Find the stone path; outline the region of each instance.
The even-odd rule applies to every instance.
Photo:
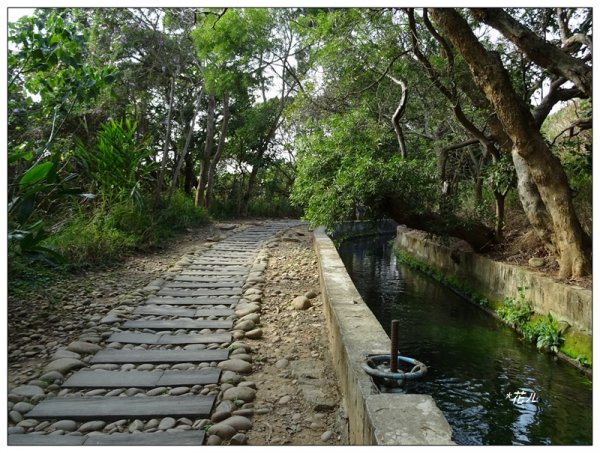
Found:
[[[198,252],[186,255],[168,274],[147,286],[146,291],[155,293],[138,306],[122,306],[114,309],[100,321],[97,336],[87,334],[58,353],[37,382],[12,389],[8,398],[11,405],[8,445],[167,445],[238,444],[246,443],[245,432],[251,427],[256,385],[241,376],[252,371],[251,347],[240,341],[245,338],[256,339],[262,336],[259,313],[267,258],[260,247],[276,234],[300,223],[296,221],[275,221],[250,227]],[[44,387],[57,388],[56,396],[45,398]]]

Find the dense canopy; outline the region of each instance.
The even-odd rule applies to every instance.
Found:
[[[537,240],[558,263],[560,277],[581,277],[591,272],[592,8],[388,8],[145,8],[39,9],[9,25],[8,78],[8,136],[9,254],[52,261],[100,259],[107,251],[158,243],[162,233],[186,227],[207,217],[274,216],[304,216],[314,224],[330,225],[342,220],[388,216],[414,227],[465,238],[478,250],[488,250],[509,240],[509,233],[520,222],[536,233]]]

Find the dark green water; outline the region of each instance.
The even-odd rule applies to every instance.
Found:
[[[346,241],[339,248],[340,255],[360,294],[389,334],[390,320],[400,320],[400,353],[424,362],[428,367],[428,373],[422,381],[408,384],[406,391],[412,393],[431,394],[453,428],[454,439],[458,444],[501,445],[592,445],[592,382],[575,369],[521,341],[515,333],[487,314],[424,274],[397,263],[387,236]],[[520,404],[506,397],[510,392],[513,399],[516,392],[522,392]]]

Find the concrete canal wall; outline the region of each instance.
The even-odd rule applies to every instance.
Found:
[[[330,345],[334,366],[338,377],[348,419],[348,441],[352,445],[453,445],[451,427],[430,395],[381,394],[370,376],[360,367],[368,354],[389,354],[389,338],[380,324],[362,299],[346,270],[332,241],[322,228],[314,231],[314,247],[319,258],[321,291],[324,302]]]

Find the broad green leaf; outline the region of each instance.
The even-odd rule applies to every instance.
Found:
[[[19,183],[20,190],[23,190],[30,186],[39,182],[49,176],[55,165],[53,162],[44,162],[46,163],[36,164],[31,168],[24,174]]]

